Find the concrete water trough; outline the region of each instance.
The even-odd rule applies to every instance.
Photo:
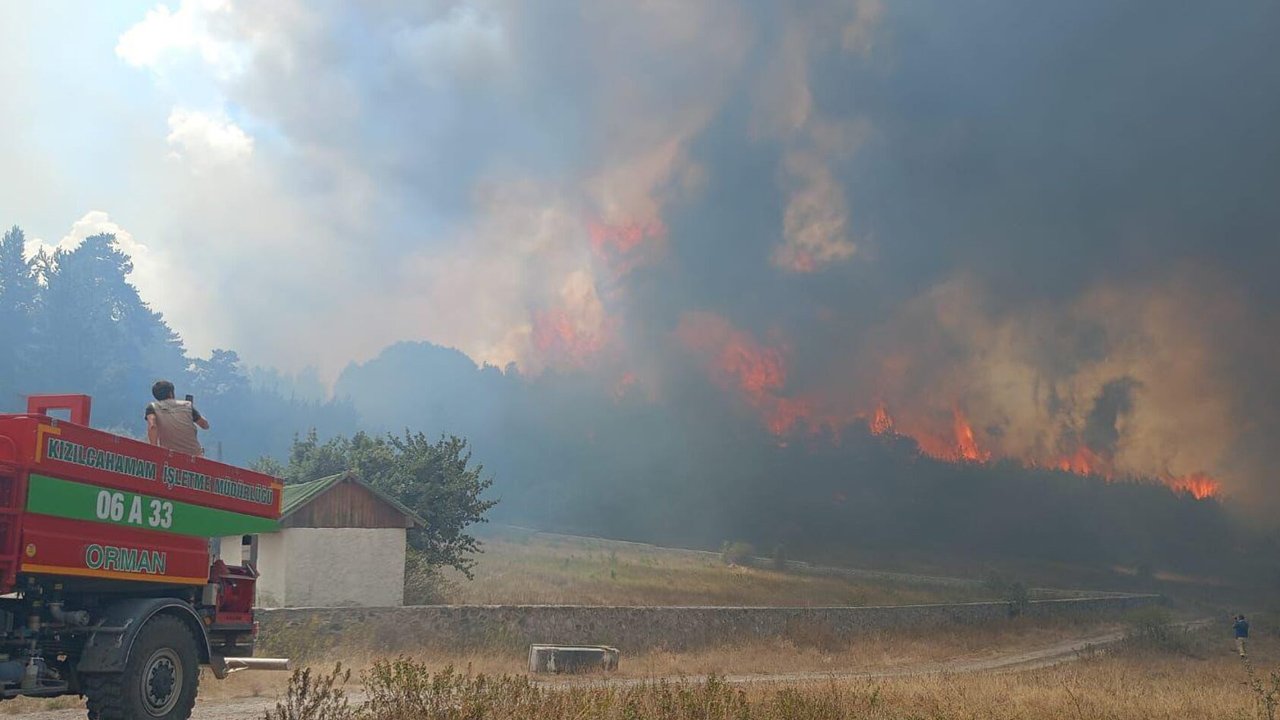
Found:
[[[613,647],[576,645],[569,646],[537,644],[530,646],[529,659],[529,673],[584,673],[617,670],[620,651]]]

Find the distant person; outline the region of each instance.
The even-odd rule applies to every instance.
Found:
[[[1249,624],[1244,615],[1240,614],[1235,617],[1233,627],[1238,652],[1241,658],[1246,657],[1246,643],[1249,632]]]
[[[209,423],[195,408],[189,396],[187,400],[176,400],[174,384],[166,380],[159,380],[153,386],[152,391],[155,401],[148,404],[144,416],[147,423],[147,434],[149,443],[195,456],[203,456],[203,450],[197,439],[198,428],[209,429]]]

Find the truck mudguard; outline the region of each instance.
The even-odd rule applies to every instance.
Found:
[[[82,673],[99,673],[120,672],[124,670],[138,632],[154,616],[161,613],[170,614],[180,619],[188,626],[196,640],[201,662],[209,663],[211,654],[208,635],[200,618],[188,603],[172,598],[137,598],[120,601],[108,607],[96,625],[99,629],[93,632],[87,641],[76,669]]]

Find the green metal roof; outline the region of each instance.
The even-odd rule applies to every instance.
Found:
[[[423,527],[427,525],[426,521],[409,508],[390,496],[362,480],[356,473],[348,471],[303,483],[287,485],[283,487],[282,508],[280,520],[282,521],[334,486],[347,479],[360,485],[404,515],[418,526]]]

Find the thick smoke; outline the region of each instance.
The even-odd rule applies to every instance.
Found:
[[[1272,504],[1268,429],[1280,421],[1277,229],[1280,225],[1280,94],[1280,6],[1266,1],[1175,7],[1153,0],[1058,3],[841,2],[525,3],[523,2],[184,4],[179,12],[199,16],[200,43],[144,54],[123,38],[120,56],[163,77],[178,57],[195,63],[254,143],[190,182],[217,189],[183,205],[173,229],[193,239],[200,267],[219,267],[220,237],[259,261],[231,266],[239,294],[203,308],[250,357],[297,367],[319,361],[329,374],[398,340],[429,339],[520,374],[577,376],[600,397],[628,396],[677,407],[718,391],[784,443],[819,436],[831,443],[880,420],[944,460],[997,460],[1182,484],[1209,474],[1232,496]],[[223,123],[217,137],[239,138]]]
[[[1135,379],[1125,377],[1107,382],[1095,398],[1092,406],[1085,420],[1085,425],[1081,434],[1081,440],[1088,449],[1109,461],[1115,458],[1121,437],[1121,428],[1117,425],[1131,413],[1134,405],[1134,393],[1141,386]]]

